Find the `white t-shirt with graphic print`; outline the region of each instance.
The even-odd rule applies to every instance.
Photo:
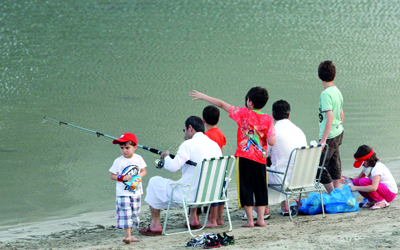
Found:
[[[112,167],[108,170],[112,173],[118,175],[124,174],[128,172],[132,175],[137,175],[139,174],[141,169],[145,168],[147,166],[145,162],[141,156],[134,153],[132,157],[128,159],[121,155],[121,156],[114,160]],[[142,183],[140,183],[138,188],[135,193],[132,192],[128,190],[127,186],[123,182],[117,181],[116,184],[116,195],[119,196],[131,196],[144,194],[143,193]]]

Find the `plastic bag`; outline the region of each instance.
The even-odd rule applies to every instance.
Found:
[[[324,199],[325,211],[332,214],[335,213],[354,212],[359,210],[359,205],[357,201],[354,197],[351,191],[350,187],[346,186],[348,185],[343,185],[341,190],[338,188],[336,188],[331,192],[329,200],[328,199],[326,203]]]
[[[321,202],[320,193],[310,192],[308,197],[304,199],[301,199],[300,203],[299,212],[311,215],[314,215],[322,212]],[[323,200],[324,204],[331,198],[325,193],[323,193]]]

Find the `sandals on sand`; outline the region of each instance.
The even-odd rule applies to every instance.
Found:
[[[369,208],[372,210],[378,209],[385,208],[389,206],[389,204],[386,200],[382,200],[382,201],[377,202],[371,207]]]
[[[143,228],[139,230],[139,233],[143,235],[150,236],[157,236],[162,234],[162,231],[152,231],[150,228],[150,223],[147,228]]]
[[[369,208],[373,206],[374,206],[375,202],[367,202],[361,206],[363,207],[361,208]]]
[[[258,214],[254,209],[253,211],[253,220],[256,220],[258,215]],[[243,220],[247,220],[247,215],[248,214],[244,213],[241,218]],[[266,214],[268,215],[264,215],[264,220],[266,220],[270,219],[270,214]]]

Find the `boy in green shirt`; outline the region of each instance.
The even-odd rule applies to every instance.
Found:
[[[339,147],[342,143],[343,133],[344,130],[342,124],[344,119],[343,106],[343,97],[339,89],[334,85],[333,81],[336,75],[336,71],[335,67],[331,61],[325,61],[320,63],[318,70],[318,75],[322,82],[325,90],[320,94],[319,109],[319,134],[320,144],[325,143],[329,145],[325,164],[321,179],[321,183],[323,183],[328,193],[329,193],[335,188],[340,188],[341,170],[341,162],[339,152]],[[320,164],[322,164],[323,157],[321,157]],[[324,152],[327,150],[324,147]]]

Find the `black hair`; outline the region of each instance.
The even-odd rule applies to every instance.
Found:
[[[279,100],[275,102],[272,107],[272,114],[274,119],[277,120],[288,119],[291,111],[291,109],[290,105],[287,101],[283,100]]]
[[[247,100],[252,101],[253,104],[255,109],[260,109],[264,107],[267,102],[269,98],[268,92],[265,88],[259,87],[252,87],[248,92],[245,98],[245,102],[247,102]]]
[[[220,112],[218,108],[212,105],[209,105],[203,109],[203,114],[202,112],[203,118],[205,122],[206,123],[210,125],[215,125],[218,123],[220,115]]]
[[[191,116],[185,121],[185,125],[186,129],[188,129],[190,124],[196,132],[203,132],[204,134],[205,128],[204,123],[202,119],[200,117],[196,116]]]
[[[370,153],[372,149],[367,145],[361,145],[357,150],[357,151],[354,155],[355,158],[359,158],[365,156]],[[366,160],[365,160],[368,164],[368,166],[372,167],[376,166],[375,165],[379,160],[377,157],[375,151],[370,158]]]
[[[124,142],[119,142],[117,143],[121,146],[125,145],[129,145],[136,146],[136,145],[137,144],[132,141],[128,141]]]
[[[336,70],[335,66],[332,61],[326,60],[328,61],[325,61],[321,62],[318,68],[318,75],[321,80],[326,82],[330,82],[333,81],[336,75]]]

